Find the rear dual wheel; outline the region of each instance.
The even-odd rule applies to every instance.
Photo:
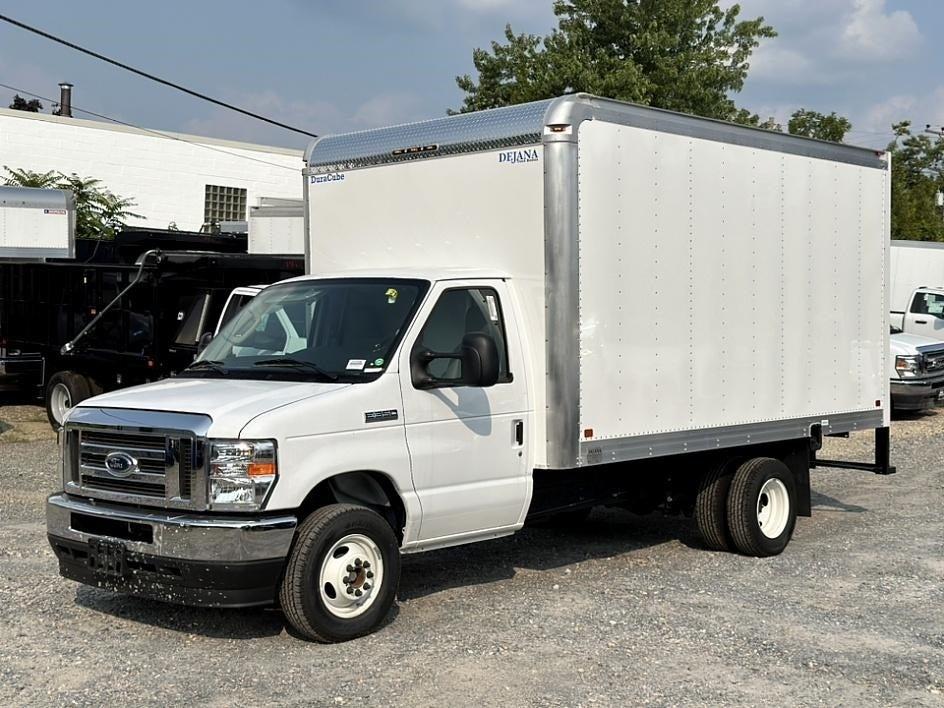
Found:
[[[728,550],[734,548],[746,555],[761,557],[776,555],[782,552],[791,539],[796,524],[796,494],[794,477],[785,463],[773,458],[761,457],[747,460],[732,471],[730,465],[721,465],[708,473],[702,481],[696,499],[695,515],[697,524],[708,547],[714,550]]]

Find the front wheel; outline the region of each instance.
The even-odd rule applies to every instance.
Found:
[[[782,461],[771,458],[753,458],[740,465],[735,473],[728,493],[727,506],[728,528],[735,546],[743,554],[760,557],[776,555],[782,552],[791,539],[796,524],[796,494],[793,474]]]
[[[395,599],[400,575],[400,554],[397,539],[390,524],[374,511],[361,506],[345,504],[334,504],[316,510],[303,521],[288,561],[279,597],[283,612],[294,629],[307,639],[326,643],[346,641],[373,632],[386,616]]]

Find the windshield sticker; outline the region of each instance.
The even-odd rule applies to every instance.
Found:
[[[393,288],[388,288],[385,294],[388,304],[395,304],[398,297],[398,293],[397,289]]]
[[[346,370],[353,370],[360,371],[364,369],[367,363],[365,359],[350,359],[347,363]]]
[[[493,323],[499,323],[499,317],[496,299],[494,295],[486,295],[486,300],[488,308],[490,318]]]
[[[384,363],[384,359],[382,358],[378,358],[373,361],[373,366],[376,367],[382,367]]]

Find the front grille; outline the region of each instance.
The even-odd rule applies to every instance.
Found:
[[[193,491],[194,450],[193,441],[189,439],[181,439],[179,444],[178,463],[179,485],[180,497],[184,499],[191,498]]]
[[[939,351],[937,352],[925,353],[925,368],[927,372],[934,372],[944,370],[944,351]]]
[[[89,466],[99,468],[105,471],[105,457],[112,451],[121,451],[128,452],[133,455],[135,455],[131,448],[116,445],[110,448],[99,451],[95,450],[89,450],[84,444],[81,449],[81,461],[84,466]],[[147,473],[164,475],[166,470],[166,464],[164,459],[138,457],[138,466],[141,471]],[[164,451],[162,449],[159,454],[164,455]]]
[[[124,479],[110,479],[82,474],[81,480],[82,486],[91,489],[98,489],[163,498],[165,494],[165,485],[161,483],[140,482]]]
[[[67,457],[71,468],[65,476],[85,495],[118,501],[128,501],[172,507],[189,507],[197,489],[196,481],[201,447],[192,437],[82,428],[68,431],[67,444],[72,451]],[[130,466],[128,470],[110,469],[106,462],[111,455],[111,463],[123,461]]]

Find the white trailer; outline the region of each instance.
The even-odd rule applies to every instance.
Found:
[[[891,325],[904,333],[944,341],[944,243],[897,240],[891,242],[890,275],[891,302]]]
[[[888,474],[888,161],[884,154],[579,95],[547,101],[316,140],[307,152],[307,276],[265,288],[222,329],[191,369],[172,380],[94,398],[74,409],[64,430],[64,492],[48,501],[49,534],[64,576],[179,601],[226,605],[264,604],[278,598],[289,621],[303,636],[329,642],[374,630],[394,602],[401,554],[506,536],[530,520],[564,515],[573,521],[598,504],[693,513],[708,547],[765,557],[783,551],[799,516],[811,514],[810,468],[823,435],[875,429],[875,462],[828,462]],[[134,450],[149,449],[148,435],[160,449],[187,449],[186,460],[136,478]],[[165,572],[107,573],[93,562],[104,527],[131,530],[103,549],[105,567],[120,567],[126,553]],[[107,486],[78,465],[104,453]],[[140,484],[163,484],[147,496]]]
[[[250,208],[248,224],[248,252],[254,254],[301,255],[305,254],[305,242],[304,219],[305,209],[303,200],[276,200],[262,199],[259,205]]]
[[[73,258],[75,250],[75,209],[73,194],[67,190],[4,186],[0,186],[0,259],[8,258],[38,260],[49,258]]]

